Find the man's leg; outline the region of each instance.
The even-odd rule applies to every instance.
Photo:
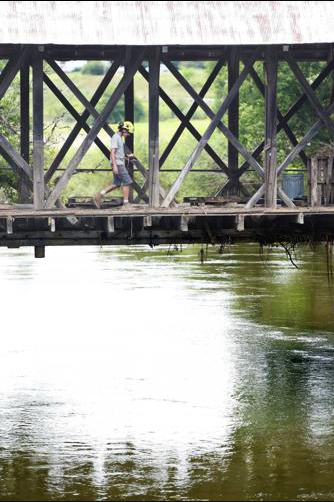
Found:
[[[128,203],[129,199],[129,195],[130,185],[124,185],[122,186],[123,196],[123,203],[126,204]]]
[[[120,187],[114,184],[110,184],[104,189],[99,192],[93,197],[93,201],[96,207],[99,208],[100,208],[102,203],[103,197],[106,194]]]

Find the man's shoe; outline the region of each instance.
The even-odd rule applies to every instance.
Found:
[[[97,209],[98,207],[98,210],[101,206],[102,202],[102,195],[99,193],[97,193],[93,198],[93,202]]]

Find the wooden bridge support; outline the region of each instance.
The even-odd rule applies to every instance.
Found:
[[[33,201],[35,210],[42,209],[44,206],[45,193],[44,182],[44,137],[43,104],[44,100],[43,93],[43,55],[44,47],[42,46],[34,50],[32,63],[33,72]]]
[[[277,131],[277,67],[278,69],[277,53],[275,48],[270,47],[266,49],[265,66],[265,157],[264,161],[265,165],[265,207],[275,208],[277,199],[277,143],[276,139]]]
[[[228,164],[230,175],[230,185],[228,191],[229,194],[234,195],[238,195],[240,192],[239,188],[238,165],[238,159],[239,153],[237,148],[230,142],[228,142]],[[239,48],[233,47],[229,53],[228,62],[228,91],[230,92],[239,76]],[[239,91],[232,101],[228,111],[228,128],[238,140],[239,138]]]
[[[20,71],[20,152],[22,157],[29,166],[30,160],[30,65],[27,61],[22,67]],[[19,198],[21,203],[28,203],[30,200],[29,182],[23,172],[20,178],[20,194]]]
[[[124,93],[124,120],[131,121],[134,125],[135,121],[135,117],[134,110],[135,109],[134,102],[135,98],[134,91],[134,79],[132,79],[129,84]],[[134,135],[130,135],[125,139],[125,143],[128,150],[134,153]],[[131,47],[127,47],[125,55],[126,60],[125,63],[125,71],[128,71],[129,64],[131,60]],[[129,162],[127,167],[130,175],[133,180],[134,174],[133,163]],[[131,185],[129,196],[129,201],[133,202],[134,199],[133,194],[133,189]]]
[[[152,49],[149,60],[149,68],[150,72],[149,77],[149,203],[151,207],[159,207],[160,197],[159,166],[159,86],[160,64],[160,47]]]

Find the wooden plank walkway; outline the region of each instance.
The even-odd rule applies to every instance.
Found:
[[[118,206],[98,209],[94,208],[70,208],[58,209],[58,208],[34,210],[29,208],[25,209],[18,208],[13,205],[6,205],[2,204],[0,207],[0,218],[6,218],[10,216],[14,218],[43,218],[47,217],[60,218],[65,218],[69,216],[80,217],[95,217],[116,216],[142,217],[147,216],[180,216],[184,215],[189,216],[235,216],[239,215],[248,216],[261,215],[265,216],[292,215],[304,214],[307,215],[334,215],[334,206],[302,207],[290,208],[286,207],[270,208],[259,207],[247,208],[243,205],[226,206],[218,207],[208,205],[192,206],[185,204],[180,204],[176,207],[168,208],[152,208],[146,205],[138,204],[130,204],[126,206]]]

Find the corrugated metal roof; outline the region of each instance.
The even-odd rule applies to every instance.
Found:
[[[185,45],[278,44],[321,43],[334,42],[334,10],[330,1],[200,1],[15,1],[2,1],[0,13],[0,43],[64,44],[129,45]]]

